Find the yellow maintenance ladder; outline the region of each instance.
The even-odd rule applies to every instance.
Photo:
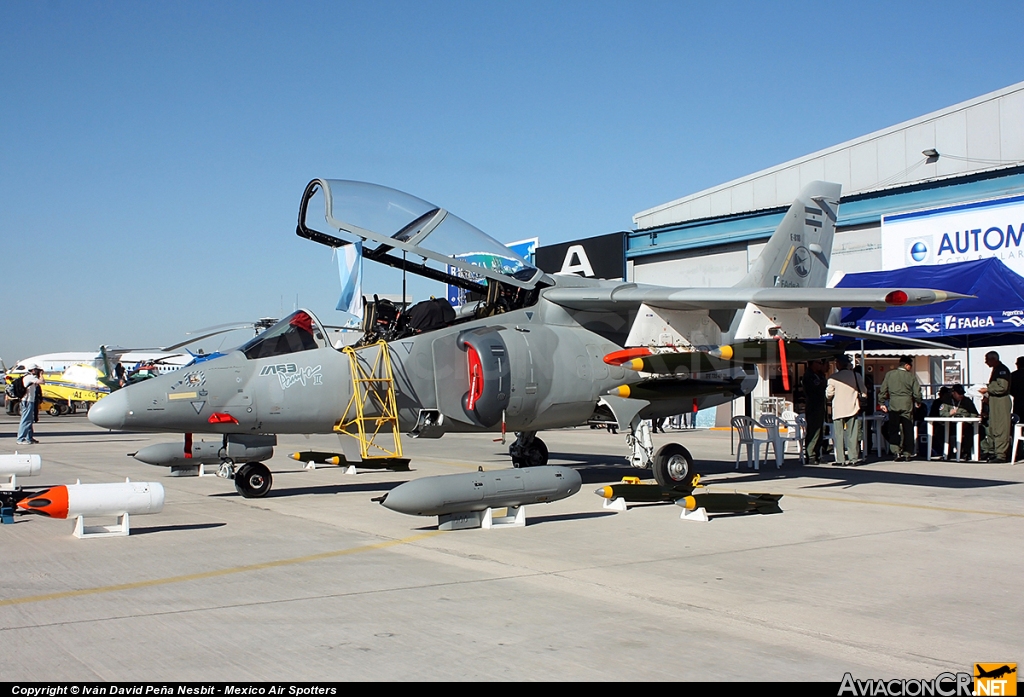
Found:
[[[334,427],[335,432],[351,436],[359,441],[362,460],[371,462],[370,467],[385,467],[391,469],[408,469],[408,459],[403,458],[392,365],[387,341],[380,341],[360,348],[346,347],[342,351],[348,355],[353,384],[352,396],[342,417]]]

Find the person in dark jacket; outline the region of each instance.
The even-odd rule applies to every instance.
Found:
[[[826,406],[827,377],[825,373],[825,364],[819,360],[813,360],[808,363],[808,370],[803,377],[803,387],[806,401],[805,412],[805,418],[807,422],[807,430],[805,444],[805,454],[806,462],[813,465],[820,464],[823,447],[823,434]]]
[[[1017,369],[1011,373],[1011,386],[1010,390],[1013,403],[1013,414],[1018,417],[1017,423],[1024,423],[1024,356],[1016,358],[1016,365]]]

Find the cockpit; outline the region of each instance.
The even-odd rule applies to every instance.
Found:
[[[310,314],[303,310],[298,310],[241,346],[239,350],[249,359],[265,358],[279,356],[323,347],[327,345],[324,332],[317,321]]]
[[[356,243],[362,243],[362,257],[457,288],[466,303],[456,312],[447,301],[433,299],[403,308],[376,297],[366,304],[364,315],[364,340],[393,339],[427,331],[456,322],[500,313],[536,304],[544,273],[507,247],[460,218],[433,204],[395,189],[369,183],[343,180],[315,179],[307,185],[300,207],[297,235],[336,249]]]

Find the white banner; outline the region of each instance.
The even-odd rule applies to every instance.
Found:
[[[352,316],[344,326],[356,328],[361,326],[363,319],[363,300],[361,288],[362,253],[362,242],[361,240],[336,250],[341,286],[341,294],[336,309]]]
[[[882,269],[886,270],[920,265],[943,264],[977,260],[992,257],[998,258],[1018,274],[1024,274],[1024,195],[1006,198],[954,205],[935,209],[884,216],[881,224]]]

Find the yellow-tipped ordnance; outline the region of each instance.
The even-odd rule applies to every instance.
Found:
[[[289,458],[302,462],[311,462],[326,464],[339,465],[347,462],[343,454],[320,451],[301,451],[290,454]]]
[[[722,345],[707,351],[710,356],[724,360],[732,360],[734,353],[733,347],[729,345]]]
[[[734,493],[703,492],[677,498],[675,503],[690,512],[702,507],[707,513],[735,513],[754,512],[763,514],[782,513],[778,503],[782,495],[759,493],[746,494]]]
[[[658,484],[642,484],[637,477],[624,478],[622,482],[597,488],[595,494],[609,500],[621,498],[628,502],[663,502],[674,501],[691,493],[699,480],[699,475],[695,475],[689,483],[681,483],[672,488],[662,486]]]

